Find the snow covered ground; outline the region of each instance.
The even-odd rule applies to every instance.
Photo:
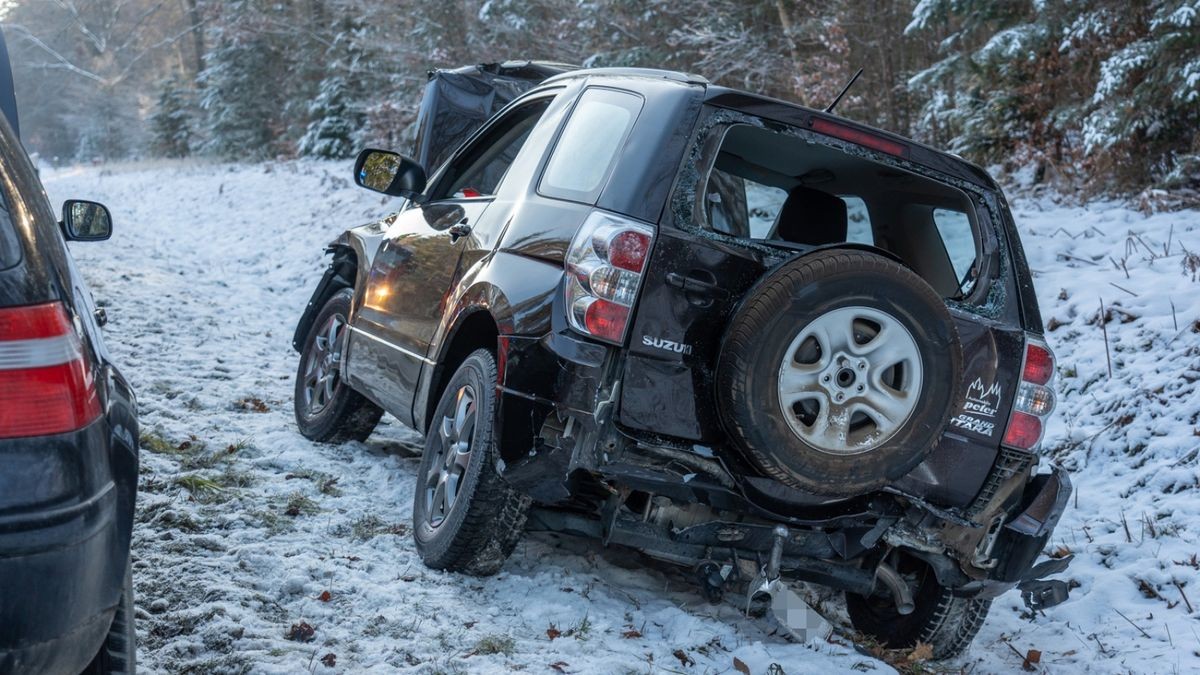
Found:
[[[728,606],[710,607],[684,579],[665,571],[630,568],[631,553],[542,535],[527,538],[500,574],[483,580],[424,569],[408,536],[419,440],[392,420],[366,442],[333,447],[309,443],[295,431],[291,413],[292,377],[298,357],[290,348],[291,331],[324,265],[323,245],[345,227],[385,215],[389,204],[350,185],[348,164],[301,162],[245,166],[162,163],[45,172],[47,188],[55,202],[71,197],[103,200],[113,209],[116,233],[109,243],[72,245],[95,294],[109,312],[108,345],[139,393],[144,434],[143,465],[134,551],[141,665],[149,672],[667,672],[732,673],[736,657],[757,675],[778,663],[786,673],[892,670],[844,642],[808,646],[788,643]],[[1070,209],[1032,199],[1014,204],[1059,365],[1060,405],[1046,442],[1048,456],[1072,468],[1078,496],[1051,543],[1078,556],[1067,576],[1080,584],[1066,604],[1031,618],[1014,593],[1001,598],[970,654],[945,667],[981,672],[1017,671],[1029,649],[1043,652],[1035,669],[1050,672],[1200,672],[1200,495],[1200,388],[1200,256],[1200,214],[1191,211],[1145,217],[1117,203]]]

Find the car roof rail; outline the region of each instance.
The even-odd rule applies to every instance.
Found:
[[[600,68],[586,68],[557,75],[547,79],[542,84],[552,83],[560,80],[591,76],[612,77],[639,77],[661,79],[665,79],[687,84],[709,85],[710,81],[701,76],[684,72],[647,68],[625,67],[602,67]]]

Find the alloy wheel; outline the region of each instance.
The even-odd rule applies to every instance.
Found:
[[[460,495],[463,481],[470,463],[473,437],[476,421],[476,395],[471,385],[464,385],[456,392],[453,407],[442,419],[437,428],[436,453],[432,459],[425,483],[425,513],[427,521],[431,528],[436,528],[448,517]]]
[[[852,455],[868,452],[886,442],[907,422],[916,406],[921,393],[923,369],[917,344],[910,331],[892,315],[877,309],[865,307],[843,307],[823,314],[803,328],[790,343],[779,368],[777,389],[782,410],[791,430],[808,445],[831,454]]]
[[[340,384],[340,365],[342,348],[344,344],[345,318],[338,314],[332,314],[325,322],[315,337],[306,357],[306,366],[304,372],[304,404],[309,416],[314,417],[322,412],[330,404]]]

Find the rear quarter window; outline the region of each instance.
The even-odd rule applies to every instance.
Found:
[[[956,277],[962,285],[975,263],[976,257],[975,241],[971,224],[968,215],[961,211],[939,208],[935,208],[932,213],[934,222],[955,272]]]
[[[543,196],[587,203],[595,203],[640,112],[643,102],[641,97],[634,93],[602,88],[588,88],[580,97],[554,148],[541,179],[538,190]]]

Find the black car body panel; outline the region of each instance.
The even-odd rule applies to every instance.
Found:
[[[138,470],[138,422],[134,392],[110,360],[96,318],[96,307],[66,247],[62,232],[33,168],[11,128],[0,121],[0,182],[7,214],[0,226],[20,248],[20,261],[0,271],[0,309],[61,302],[81,339],[84,362],[97,389],[101,413],[95,421],[76,431],[49,436],[0,438],[0,672],[79,672],[92,660],[104,639],[121,598],[129,556]]]
[[[1058,470],[1034,478],[1035,455],[1002,443],[1031,340],[1042,332],[1028,270],[1011,216],[998,187],[983,170],[934,148],[798,105],[714,86],[690,75],[636,69],[598,69],[555,76],[510,103],[469,138],[430,178],[425,194],[405,203],[398,215],[347,232],[330,246],[334,259],[295,332],[297,348],[331,288],[354,287],[351,331],[341,362],[343,377],[357,391],[423,433],[447,378],[472,349],[494,349],[498,370],[499,473],[511,484],[558,514],[542,513],[533,527],[599,534],[677,562],[714,551],[717,524],[697,525],[687,530],[654,523],[651,496],[744,520],[723,524],[744,555],[767,555],[775,522],[791,527],[783,565],[798,577],[864,592],[862,560],[883,543],[926,557],[941,582],[963,594],[987,597],[1034,580],[1048,568],[1032,565],[1064,507],[1070,481]],[[833,499],[788,486],[753,468],[731,443],[713,385],[728,322],[760,279],[795,258],[834,247],[869,251],[919,271],[917,255],[902,255],[904,247],[844,240],[829,244],[753,239],[703,227],[701,210],[714,201],[701,184],[715,169],[721,136],[736,126],[775,133],[916,186],[918,194],[936,209],[942,193],[918,193],[933,184],[965,205],[957,215],[970,224],[971,269],[942,294],[962,345],[962,402],[924,462],[882,490]],[[655,235],[622,339],[591,337],[569,323],[570,256],[577,235],[591,218],[620,218]],[[556,151],[583,99],[615,92],[632,112],[607,172],[596,188],[570,197],[543,187]],[[519,130],[523,137],[494,187],[460,186],[478,157],[500,157]],[[640,522],[626,501],[644,494]],[[523,115],[536,115],[531,127],[521,127]]]

